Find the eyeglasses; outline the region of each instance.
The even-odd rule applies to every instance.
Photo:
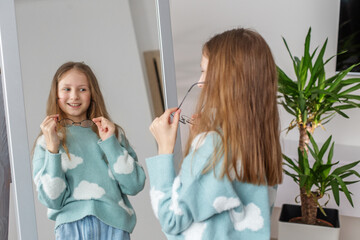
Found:
[[[95,123],[91,120],[87,119],[80,122],[76,122],[68,118],[65,118],[58,121],[61,126],[65,127],[76,126],[80,126],[84,128],[88,128],[93,126],[94,124]]]
[[[179,121],[180,122],[183,124],[188,124],[193,125],[194,123],[194,119],[185,115],[181,115]],[[205,82],[197,82],[191,85],[191,86],[180,103],[177,109],[180,109],[184,101],[188,95],[191,90],[192,90],[194,86],[202,84],[205,84]],[[171,116],[174,116],[174,113],[172,113]]]

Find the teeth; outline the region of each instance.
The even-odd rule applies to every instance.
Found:
[[[74,104],[68,103],[68,105],[75,107],[80,106],[80,104]]]

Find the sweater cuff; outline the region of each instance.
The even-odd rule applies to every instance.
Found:
[[[159,155],[152,157],[146,159],[146,163],[150,180],[150,185],[161,189],[163,188],[172,187],[173,181],[175,179],[176,175],[174,167],[173,158],[174,158],[173,154],[161,154],[163,155]]]
[[[61,155],[61,153],[52,153],[47,150],[46,151],[46,169],[48,173],[52,173],[53,176],[59,175],[60,174],[59,171],[62,172]]]
[[[98,144],[102,150],[106,155],[109,154],[114,153],[114,149],[118,149],[122,147],[121,146],[114,133],[113,135],[112,135],[103,141],[100,139],[98,142]]]

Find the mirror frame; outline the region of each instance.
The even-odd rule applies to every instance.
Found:
[[[161,67],[164,90],[164,103],[165,109],[176,107],[178,106],[177,91],[176,80],[175,65],[172,34],[171,23],[170,9],[169,0],[156,0],[157,19],[158,25],[159,43],[161,63]],[[182,152],[180,132],[180,128],[178,128],[176,141],[174,151],[174,158],[177,163],[180,163],[182,158]]]
[[[17,225],[18,239],[38,239],[33,190],[30,159],[29,145],[27,133],[25,108],[23,90],[18,42],[15,9],[15,0],[0,0],[0,66],[2,70],[1,78],[3,88],[4,104],[9,152],[12,180],[14,191],[14,201],[16,220]],[[173,50],[169,0],[156,0],[157,17],[159,37],[164,93],[165,108],[177,107],[177,95],[174,55]],[[180,134],[178,129],[176,145],[174,151],[176,161],[182,157],[181,149]]]

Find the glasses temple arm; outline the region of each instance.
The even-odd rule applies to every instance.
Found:
[[[203,84],[206,82],[197,82],[191,85],[191,86],[182,100],[178,107],[179,110],[182,105],[185,99],[194,86],[198,84]]]

